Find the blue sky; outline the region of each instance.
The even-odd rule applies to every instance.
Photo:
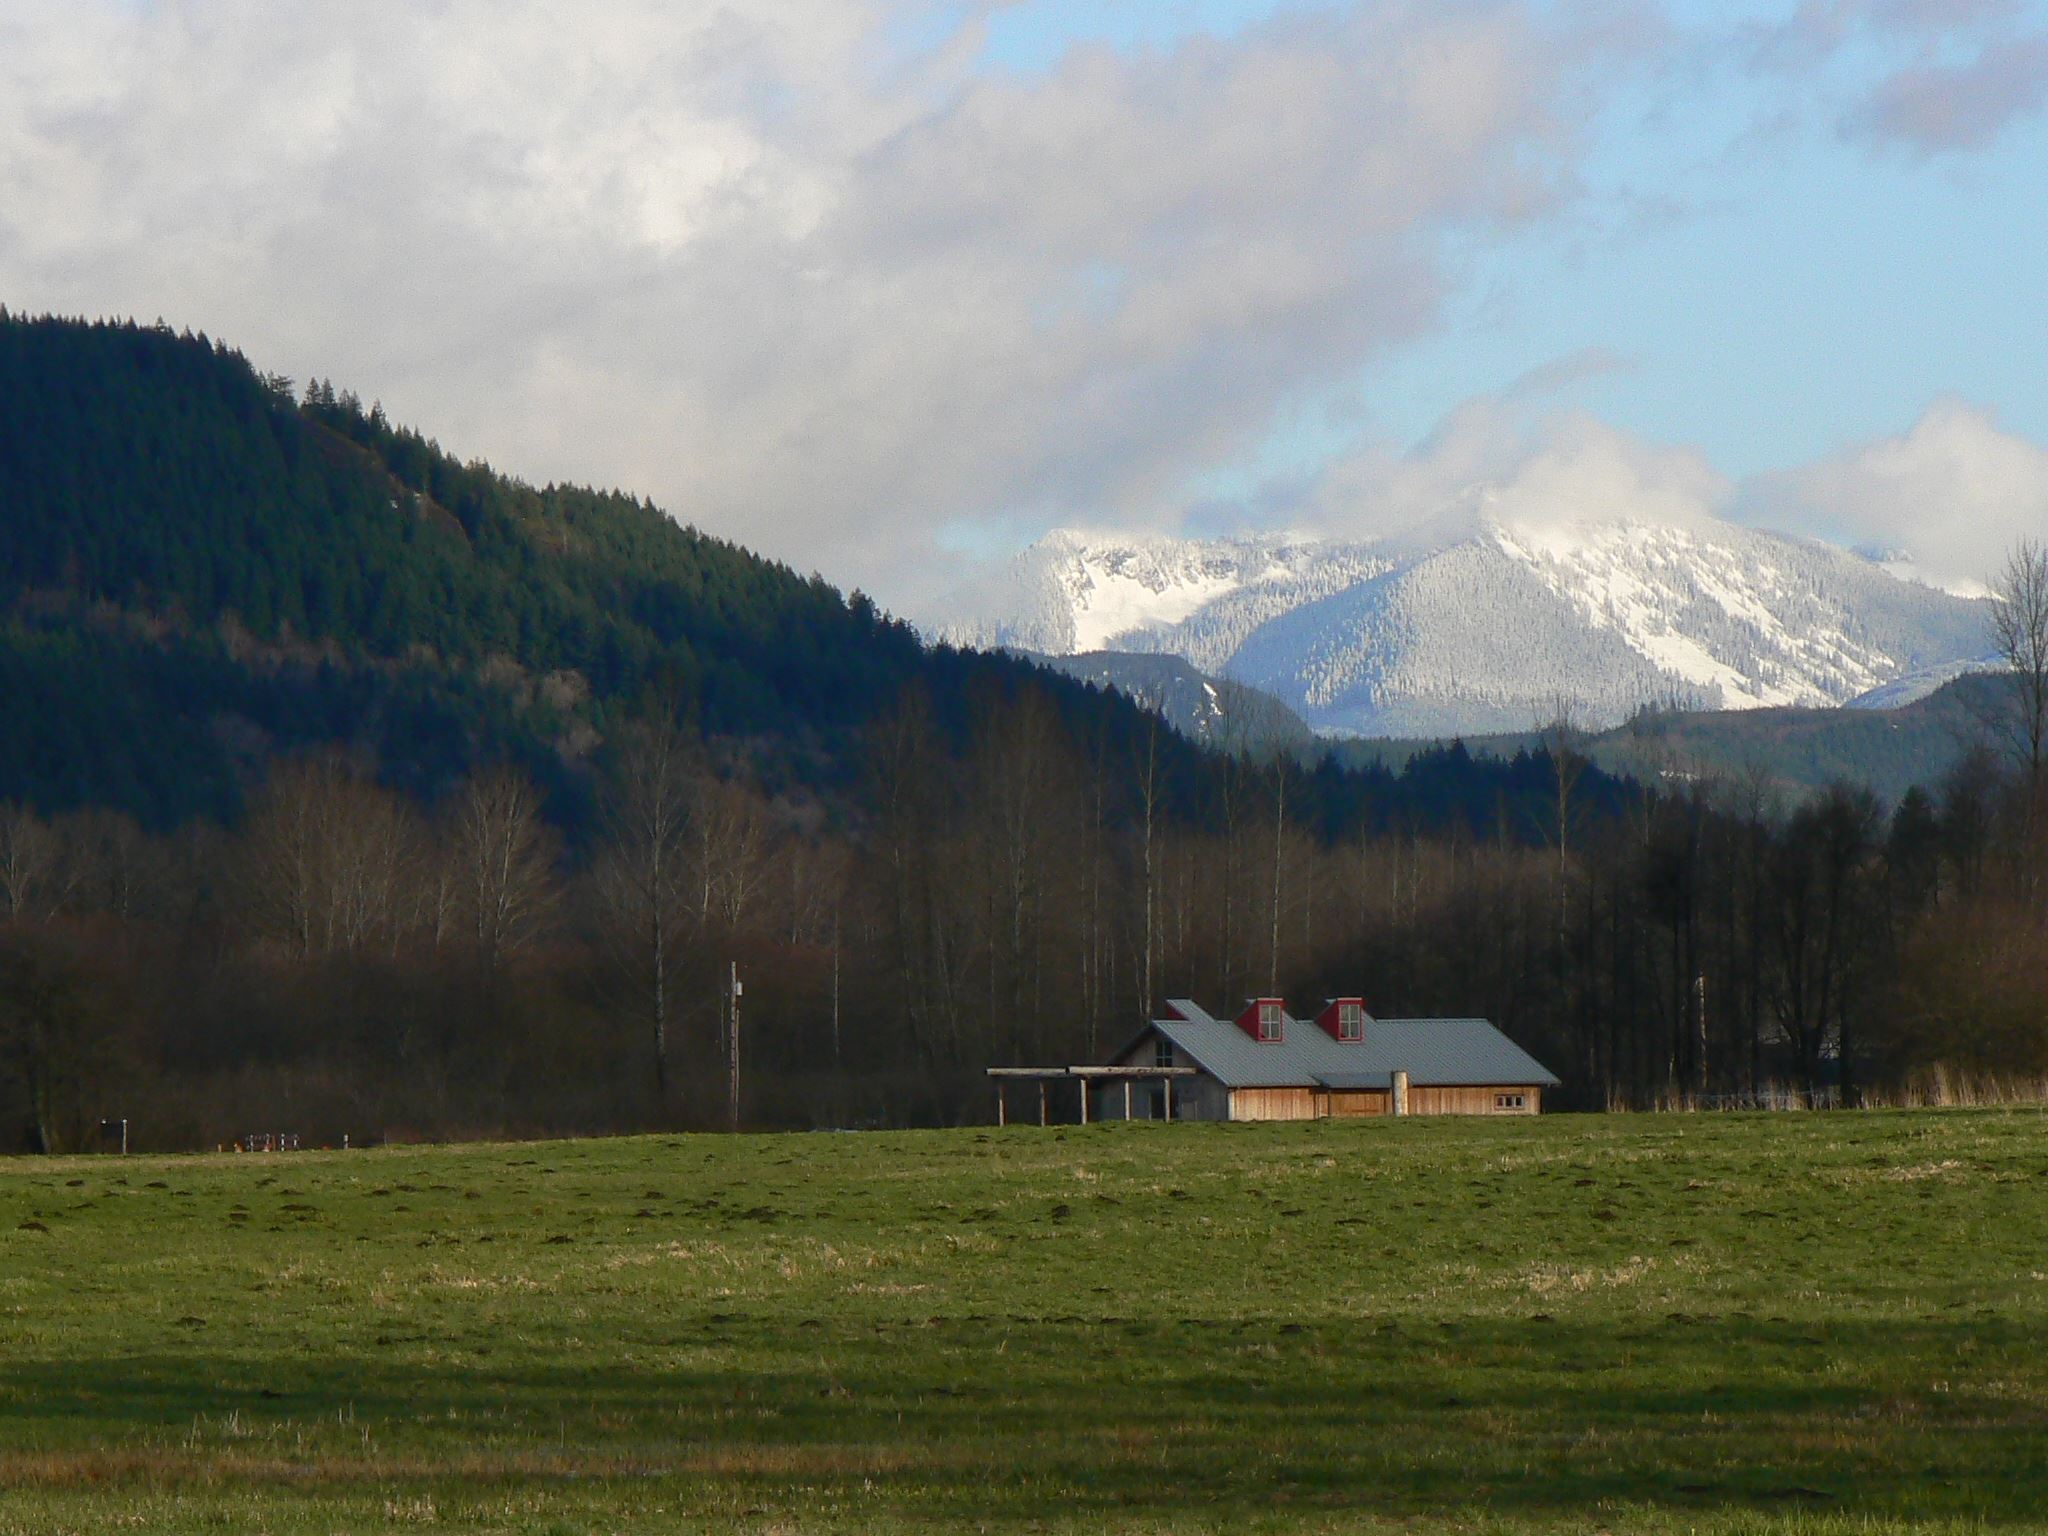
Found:
[[[2048,441],[2048,113],[2022,111],[1987,143],[1959,152],[1868,142],[1846,122],[1856,102],[1915,59],[1967,60],[1986,37],[2048,29],[2048,5],[1921,7],[1930,23],[1960,17],[1952,32],[1899,35],[1854,30],[1832,54],[1770,71],[1747,67],[1745,40],[1794,20],[1797,6],[1686,3],[1661,9],[1670,42],[1608,94],[1586,124],[1585,200],[1566,220],[1451,242],[1462,284],[1437,329],[1362,368],[1331,400],[1300,402],[1251,466],[1217,475],[1214,487],[1243,486],[1262,472],[1319,462],[1366,423],[1402,443],[1423,440],[1457,405],[1584,352],[1606,356],[1552,396],[1654,441],[1696,445],[1730,476],[1788,469],[1910,425],[1940,396],[1957,395],[1989,408],[2011,430]],[[993,71],[1047,71],[1075,46],[1159,51],[1196,32],[1227,38],[1289,6],[1258,0],[1132,0],[1111,7],[1074,0],[1026,0],[994,16],[982,58]]]
[[[2013,538],[2048,525],[2048,0],[879,0],[447,0],[430,7],[333,0],[15,0],[0,9],[0,301],[18,310],[160,317],[231,340],[266,369],[341,382],[458,449],[530,478],[625,485],[701,526],[907,608],[1058,524],[1163,531],[1273,525],[1358,537],[1527,476],[1624,500],[1686,486],[1702,512],[1899,549],[1948,582],[1979,578]]]

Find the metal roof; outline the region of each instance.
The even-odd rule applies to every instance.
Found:
[[[1284,1015],[1281,1040],[1259,1043],[1232,1021],[1215,1018],[1190,1000],[1170,998],[1169,1005],[1184,1018],[1155,1020],[1151,1026],[1226,1087],[1318,1086],[1337,1089],[1387,1089],[1394,1071],[1405,1070],[1415,1086],[1491,1085],[1495,1084],[1559,1086],[1560,1080],[1484,1019],[1366,1019],[1363,1040],[1339,1043],[1314,1022]]]

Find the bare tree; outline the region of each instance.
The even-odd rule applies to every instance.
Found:
[[[1284,902],[1284,859],[1286,840],[1288,794],[1293,765],[1290,755],[1282,748],[1275,746],[1266,769],[1270,774],[1273,797],[1273,853],[1271,869],[1271,891],[1268,995],[1278,995],[1280,991],[1280,957]]]
[[[1157,845],[1162,793],[1161,770],[1161,737],[1168,727],[1164,719],[1166,688],[1162,681],[1144,687],[1132,696],[1144,716],[1131,741],[1131,772],[1136,814],[1141,895],[1141,941],[1139,947],[1139,991],[1142,1017],[1152,1018],[1160,1000],[1154,995],[1158,929],[1158,896]]]
[[[558,852],[554,835],[542,819],[540,794],[529,778],[509,768],[497,768],[469,779],[459,794],[454,833],[464,897],[478,956],[493,973],[507,956],[532,941],[550,917],[559,896],[555,878]]]
[[[156,895],[163,882],[164,866],[162,851],[128,815],[108,810],[91,810],[72,818],[68,829],[77,879],[75,890],[79,901],[95,910],[123,919],[135,917]]]
[[[693,765],[689,743],[672,727],[661,726],[636,735],[620,756],[605,799],[606,845],[598,861],[596,885],[609,937],[624,956],[649,1031],[656,1102],[664,1114],[670,1099],[670,1027],[683,922],[688,909],[689,840],[692,809]]]
[[[253,804],[242,844],[242,878],[257,923],[301,956],[362,950],[379,938],[398,940],[405,906],[401,899],[423,841],[417,818],[405,801],[358,777],[332,757],[284,765],[275,772]]]
[[[2008,733],[2023,776],[2024,812],[2029,840],[2040,828],[2044,790],[2048,790],[2048,544],[2023,538],[2011,551],[1992,588],[1992,626],[1997,650],[2013,677],[2016,696]]]
[[[15,920],[46,917],[62,904],[69,884],[62,841],[52,827],[22,804],[0,804],[0,918]]]

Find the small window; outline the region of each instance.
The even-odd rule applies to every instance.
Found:
[[[1521,1093],[1501,1093],[1495,1095],[1495,1110],[1500,1111],[1518,1111],[1526,1108],[1526,1096]]]
[[[1354,1042],[1362,1040],[1364,1027],[1364,1010],[1362,1004],[1355,1002],[1341,1002],[1338,1007],[1338,1036],[1341,1041]]]
[[[1276,1002],[1261,1002],[1258,1007],[1258,1038],[1262,1041],[1271,1042],[1280,1041],[1282,1033],[1282,1006]]]
[[[1155,1042],[1153,1065],[1162,1068],[1170,1068],[1176,1065],[1173,1042],[1161,1036]]]

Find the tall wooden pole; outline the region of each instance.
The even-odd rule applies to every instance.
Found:
[[[737,974],[736,960],[730,963],[730,1021],[728,1041],[729,1049],[729,1121],[731,1131],[737,1132],[740,1124],[741,1085],[740,1066],[740,1016],[742,985]]]

